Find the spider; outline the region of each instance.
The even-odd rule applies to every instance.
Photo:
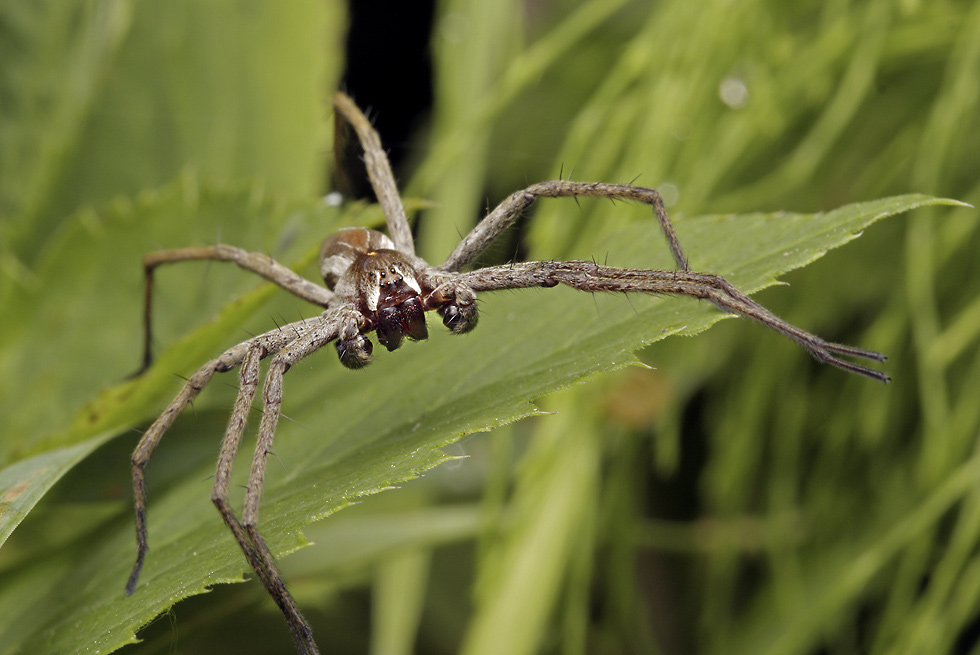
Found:
[[[126,588],[128,594],[134,593],[148,548],[144,468],[163,435],[180,413],[205,387],[215,374],[239,367],[240,388],[220,449],[211,498],[254,571],[285,616],[300,654],[319,653],[309,625],[298,609],[259,530],[258,512],[266,466],[280,415],[283,376],[291,366],[332,342],[343,365],[354,370],[370,364],[373,348],[370,333],[390,352],[399,348],[405,338],[424,341],[428,336],[425,311],[435,310],[451,333],[463,334],[477,327],[476,292],[563,285],[584,291],[681,295],[708,300],[724,312],[747,316],[794,340],[820,362],[886,383],[887,375],[840,357],[885,361],[880,353],[825,341],[778,318],[718,275],[690,271],[658,191],[629,185],[554,180],[529,186],[509,196],[466,235],[441,266],[432,266],[416,255],[410,229],[381,140],[367,118],[347,95],[337,92],[332,99],[337,112],[352,126],[360,140],[370,181],[387,220],[388,235],[366,228],[347,228],[324,241],[319,262],[326,287],[307,280],[267,256],[226,245],[184,248],[157,252],[145,256],[144,368],[150,364],[151,308],[154,270],[160,265],[189,260],[231,261],[324,310],[320,315],[291,323],[236,344],[199,368],[143,436],[131,456],[138,555]],[[643,270],[608,267],[591,261],[529,261],[460,272],[539,197],[573,197],[583,196],[640,201],[651,206],[676,261],[677,270]],[[259,384],[259,363],[270,356],[262,394],[262,417],[240,518],[228,502],[230,473]]]

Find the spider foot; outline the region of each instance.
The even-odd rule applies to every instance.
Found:
[[[141,549],[138,553],[137,559],[126,585],[126,592],[127,596],[131,596],[134,592],[138,582],[144,561],[145,551]]]
[[[875,361],[885,361],[886,357],[880,353],[832,343],[826,343],[817,352],[811,351],[821,363],[829,364],[845,371],[858,374],[884,383],[890,382],[890,377],[886,374],[876,370],[839,358],[835,354],[868,359]]]

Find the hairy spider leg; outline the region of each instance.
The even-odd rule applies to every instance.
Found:
[[[593,292],[637,292],[651,294],[680,295],[709,300],[723,311],[751,318],[775,330],[796,342],[821,362],[883,382],[889,381],[889,377],[881,372],[835,357],[841,355],[884,362],[885,356],[876,352],[826,341],[785,321],[749,298],[721,276],[688,271],[670,271],[620,268],[599,265],[589,261],[538,261],[517,263],[485,268],[462,274],[453,283],[466,285],[475,292],[534,287],[553,287],[560,283],[579,290]]]
[[[667,214],[661,195],[656,190],[629,185],[553,180],[532,185],[507,197],[467,235],[439,268],[448,271],[459,271],[481,253],[538,197],[592,197],[638,201],[652,207],[679,269],[685,271],[689,270],[688,262]]]
[[[364,160],[370,182],[387,221],[388,235],[394,243],[397,250],[411,256],[415,256],[415,247],[411,231],[390,164],[382,146],[379,135],[364,114],[346,94],[338,92],[333,95],[333,105],[355,130],[361,143],[364,153]]]
[[[225,372],[241,364],[241,385],[222,445],[216,472],[212,500],[265,587],[284,613],[301,653],[317,654],[310,629],[287,589],[268,547],[255,528],[257,520],[257,497],[252,500],[251,526],[246,522],[243,530],[228,501],[228,487],[232,463],[243,434],[251,404],[256,392],[259,361],[270,353],[281,352],[291,344],[313,341],[327,343],[337,336],[340,324],[349,318],[342,310],[334,310],[323,316],[293,322],[232,347],[203,366],[188,379],[177,396],[142,437],[132,456],[132,469],[137,540],[137,558],[126,587],[127,593],[132,594],[135,590],[148,548],[146,515],[145,466],[163,435],[181,412],[205,388],[215,372]],[[275,427],[273,420],[272,431],[263,441],[261,431],[255,459],[268,456]],[[249,493],[258,495],[261,490],[261,478],[254,486],[250,477]],[[281,403],[281,372],[279,390]]]
[[[268,367],[263,388],[263,412],[247,485],[241,522],[246,538],[238,533],[234,534],[246,555],[253,549],[260,559],[261,566],[255,567],[268,591],[286,616],[300,652],[316,653],[317,649],[308,623],[299,611],[278,571],[275,559],[259,530],[259,508],[268,458],[273,451],[273,444],[278,420],[281,415],[283,376],[290,367],[337,338],[345,321],[349,320],[340,310],[325,313],[319,321],[312,321],[307,329],[273,355]],[[234,441],[239,442],[245,425],[243,420],[235,425]],[[231,511],[227,504],[227,486],[223,500],[224,510]],[[229,517],[222,511],[227,523],[234,518],[233,512]],[[229,467],[234,454],[230,453],[228,459]],[[262,570],[268,571],[267,576],[262,577]]]
[[[152,362],[152,305],[155,269],[161,265],[179,262],[208,260],[233,262],[243,269],[258,275],[306,301],[324,308],[328,307],[337,298],[333,292],[320,285],[305,279],[267,255],[249,251],[229,245],[218,244],[204,247],[190,247],[153,252],[145,256],[143,262],[145,282],[144,309],[144,345],[141,372],[149,367]]]
[[[308,623],[302,615],[295,601],[289,592],[274,560],[264,554],[269,550],[264,541],[257,542],[250,537],[235,514],[229,501],[229,483],[235,457],[247,423],[247,418],[258,387],[260,360],[268,354],[260,342],[251,346],[240,367],[240,390],[222,442],[211,499],[245,555],[246,559],[286,618],[299,652],[304,653],[316,653],[316,647]]]

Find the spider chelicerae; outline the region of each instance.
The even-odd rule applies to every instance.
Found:
[[[150,315],[154,270],[162,264],[194,260],[231,261],[325,310],[318,316],[290,323],[235,345],[198,369],[141,439],[132,456],[137,542],[137,558],[126,588],[133,594],[148,550],[144,469],[155,447],[179,414],[204,389],[214,374],[239,367],[240,388],[221,446],[211,498],[263,585],[284,613],[300,654],[318,653],[310,627],[298,609],[259,530],[258,510],[266,467],[281,411],[283,376],[292,365],[333,342],[343,366],[360,369],[370,363],[373,347],[369,334],[376,333],[378,342],[392,352],[405,340],[425,340],[428,335],[425,312],[434,309],[451,332],[460,335],[477,327],[476,292],[565,285],[584,291],[681,295],[710,301],[723,311],[746,316],[774,329],[793,340],[821,362],[886,383],[887,375],[840,357],[884,361],[880,353],[825,341],[778,318],[718,275],[690,271],[658,191],[637,186],[555,180],[532,185],[507,197],[464,238],[443,264],[434,267],[416,255],[409,224],[377,132],[349,97],[338,92],[332,100],[337,111],[354,129],[362,145],[367,172],[387,221],[388,235],[366,228],[347,228],[324,241],[319,262],[326,287],[309,281],[267,256],[226,245],[186,248],[156,252],[143,259],[146,278],[144,367],[150,365]],[[539,197],[583,197],[635,200],[651,206],[677,263],[677,270],[650,270],[615,268],[588,261],[529,261],[462,271]],[[270,357],[262,394],[262,417],[240,518],[228,502],[230,473],[259,384],[259,361]]]

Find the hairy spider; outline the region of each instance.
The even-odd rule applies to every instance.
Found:
[[[144,366],[150,365],[150,314],[154,271],[158,265],[191,260],[231,261],[325,310],[318,316],[291,323],[235,345],[198,369],[138,443],[132,457],[138,555],[126,588],[130,595],[135,589],[148,547],[144,469],[155,447],[180,412],[200,393],[215,373],[240,367],[240,389],[221,446],[211,498],[256,573],[285,616],[300,653],[318,653],[311,630],[286,587],[273,556],[259,530],[258,512],[266,466],[280,415],[283,376],[292,365],[333,341],[343,366],[354,369],[369,365],[373,347],[368,335],[375,331],[378,342],[392,352],[406,338],[423,341],[428,335],[424,312],[434,309],[451,332],[462,335],[477,326],[476,292],[563,285],[590,292],[605,291],[679,295],[708,300],[723,311],[747,316],[788,336],[821,362],[883,382],[889,380],[885,374],[840,358],[844,356],[881,361],[886,357],[875,352],[829,342],[785,322],[743,294],[721,276],[690,271],[658,191],[634,186],[557,180],[535,184],[513,194],[487,215],[460,243],[441,266],[432,266],[416,255],[409,225],[381,141],[365,116],[347,96],[339,92],[332,99],[337,111],[355,130],[362,145],[369,178],[386,217],[389,235],[366,228],[348,228],[324,241],[319,261],[326,288],[303,278],[267,256],[224,245],[153,252],[144,259],[146,281]],[[676,260],[678,270],[643,270],[608,267],[589,261],[529,261],[460,272],[538,197],[581,197],[636,200],[651,206]],[[259,384],[259,361],[271,355],[262,395],[262,416],[240,519],[229,504],[229,476]]]

